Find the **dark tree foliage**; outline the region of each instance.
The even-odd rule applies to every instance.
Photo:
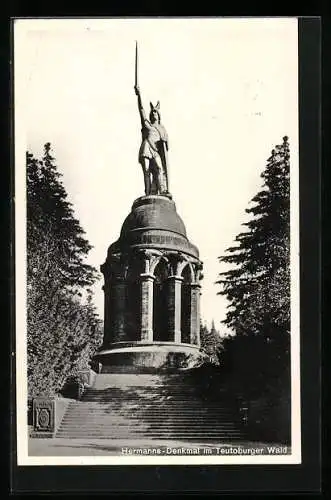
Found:
[[[266,169],[261,176],[264,181],[263,189],[252,199],[253,206],[245,211],[253,217],[243,225],[249,229],[239,234],[235,239],[236,245],[227,249],[225,256],[220,257],[220,262],[234,265],[231,269],[221,273],[218,282],[221,286],[220,294],[225,295],[229,302],[229,309],[224,323],[238,335],[253,334],[263,334],[272,338],[273,333],[283,332],[284,335],[289,334],[290,326],[290,276],[289,272],[290,250],[290,215],[289,148],[287,136],[282,145],[276,146],[268,160]]]
[[[267,162],[267,166],[261,176],[264,182],[261,191],[251,200],[252,206],[245,211],[252,217],[244,225],[246,230],[238,235],[235,240],[236,244],[226,250],[226,254],[219,259],[221,263],[227,264],[230,269],[220,273],[218,283],[221,287],[219,294],[225,295],[229,303],[227,315],[224,322],[236,335],[227,339],[224,343],[225,350],[223,356],[224,366],[231,373],[236,373],[237,382],[246,393],[260,392],[262,387],[280,388],[289,383],[290,327],[290,159],[288,138],[284,136],[282,144],[276,146]]]
[[[214,321],[213,320],[211,329],[209,330],[206,324],[200,323],[200,331],[201,347],[205,353],[209,356],[210,362],[215,365],[220,365],[220,360],[221,354],[223,350],[223,344],[222,339],[219,332],[216,330]]]
[[[84,232],[74,215],[72,206],[69,201],[54,159],[51,155],[51,148],[48,142],[44,148],[44,156],[40,161],[27,152],[27,319],[28,334],[27,343],[28,367],[28,396],[45,395],[53,395],[59,392],[66,378],[77,370],[87,367],[89,360],[99,344],[101,336],[101,323],[94,308],[91,292],[88,287],[94,283],[98,277],[96,270],[83,261],[92,247],[84,237]]]
[[[57,170],[55,159],[51,156],[51,143],[46,143],[44,147],[44,154],[41,160],[35,159],[31,153],[27,153],[27,209],[28,231],[28,247],[32,252],[34,244],[38,243],[38,236],[51,235],[54,247],[52,251],[57,253],[57,264],[61,272],[64,286],[87,286],[93,284],[96,278],[95,269],[83,262],[92,247],[84,237],[85,232],[81,227],[79,222],[74,216],[72,205],[67,199],[67,193],[61,181],[61,175]]]

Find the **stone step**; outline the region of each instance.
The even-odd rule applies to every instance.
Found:
[[[189,422],[199,422],[236,421],[239,419],[229,415],[211,415],[201,416],[179,415],[163,416],[155,415],[146,413],[146,414],[118,413],[114,413],[110,414],[100,413],[78,414],[67,413],[62,419],[70,419],[75,421],[80,420],[89,419],[89,421],[101,420],[105,421],[126,419],[134,422],[144,419],[162,423],[163,422],[174,421],[178,422],[182,421]]]
[[[133,392],[138,392],[138,391],[155,393],[164,392],[170,394],[176,394],[180,393],[185,394],[191,394],[206,393],[206,389],[204,387],[190,386],[185,387],[185,386],[176,387],[163,386],[151,386],[147,387],[143,386],[106,386],[102,388],[100,387],[92,387],[85,389],[85,393],[110,392],[119,392],[125,390],[129,390]],[[216,394],[222,394],[224,395],[228,392],[225,390],[218,390]]]
[[[192,432],[200,432],[201,430],[205,430],[209,432],[224,430],[225,431],[237,430],[237,428],[234,424],[228,425],[221,425],[207,426],[209,425],[203,426],[173,425],[166,425],[162,426],[145,424],[137,425],[128,425],[110,424],[106,424],[82,423],[70,423],[66,422],[61,425],[59,429],[89,429],[92,431],[96,429],[100,430],[105,429],[124,429],[131,430],[133,429],[141,431],[173,431],[182,430]]]
[[[98,410],[111,411],[109,410],[119,411],[124,409],[128,409],[128,411],[135,410],[157,411],[163,415],[168,412],[175,412],[179,413],[184,412],[189,412],[193,414],[196,412],[204,413],[210,412],[237,413],[237,409],[223,407],[200,405],[201,406],[187,405],[168,405],[144,403],[135,403],[126,401],[122,403],[98,402],[88,402],[92,404],[77,405],[72,407],[75,411]]]
[[[157,435],[149,437],[150,436],[128,435],[121,435],[110,437],[107,435],[91,435],[88,439],[95,440],[100,439],[141,441],[143,442],[148,439],[148,441],[153,440],[157,441],[164,440],[172,441],[197,442],[206,442],[208,441],[212,443],[228,442],[236,440],[237,441],[243,441],[243,437],[235,435],[222,435],[210,437],[206,436],[197,436],[175,435]],[[68,439],[84,439],[87,437],[83,435],[70,435],[65,434],[61,435],[58,435],[57,438]]]
[[[110,383],[100,383],[100,381],[96,381],[93,386],[86,387],[86,392],[91,391],[117,391],[119,392],[124,390],[137,391],[163,391],[171,393],[176,392],[203,393],[210,392],[205,384],[196,384],[195,382],[179,383],[175,383],[175,384],[164,382],[156,384],[129,384],[113,381]],[[218,387],[216,393],[225,394],[227,393],[231,395],[227,387]]]
[[[120,408],[120,409],[126,406],[129,408],[139,408],[158,409],[164,413],[165,410],[174,411],[174,410],[181,411],[189,410],[194,412],[195,411],[209,410],[212,411],[221,410],[229,412],[237,412],[237,408],[233,408],[225,405],[219,406],[215,405],[199,404],[168,404],[161,402],[157,402],[153,403],[144,401],[134,401],[129,401],[116,402],[108,401],[85,401],[80,404],[76,404],[75,407],[83,410],[89,406],[91,408]]]
[[[210,394],[207,383],[196,381],[186,373],[177,375],[111,373],[96,375],[94,386],[86,389],[80,401],[70,403],[55,437],[109,439],[166,440],[173,439],[193,442],[201,440],[213,442],[221,440],[237,440],[243,438],[243,432],[238,422],[238,411],[232,397],[225,388],[220,387],[216,394]]]
[[[101,435],[108,435],[111,440],[120,436],[127,437],[128,439],[134,436],[149,438],[165,435],[179,436],[191,436],[193,437],[202,436],[206,437],[242,435],[241,432],[234,430],[220,430],[212,432],[211,431],[201,432],[185,432],[183,429],[163,431],[144,430],[118,429],[106,429],[102,430],[94,429],[96,430],[86,429],[79,430],[71,429],[62,429],[57,432],[57,437],[64,434],[75,436],[78,435],[88,438],[92,436]]]
[[[168,408],[218,408],[226,410],[233,410],[236,406],[232,406],[228,403],[220,401],[197,401],[191,400],[183,401],[182,399],[177,401],[165,400],[156,400],[144,398],[130,399],[120,399],[96,398],[92,400],[81,400],[71,404],[82,407],[89,403],[93,406],[93,405],[104,404],[122,405],[124,404],[147,405],[159,407],[161,409],[161,404],[163,408]]]
[[[134,380],[132,375],[124,374],[117,376],[114,373],[107,378],[99,378],[102,374],[97,377],[92,385],[87,386],[87,390],[110,388],[118,389],[123,387],[135,389],[136,388],[150,389],[157,388],[170,388],[168,389],[187,388],[191,389],[200,388],[208,389],[208,385],[205,380],[199,383],[197,380],[183,378],[179,380],[154,379],[154,380],[143,378],[144,374],[136,375]],[[228,387],[225,385],[217,385],[219,386],[213,390],[228,391]]]
[[[177,405],[169,406],[165,405],[153,404],[142,403],[138,404],[130,402],[126,402],[122,404],[114,404],[107,402],[100,402],[94,405],[92,404],[88,404],[72,407],[77,411],[84,411],[87,409],[96,410],[100,409],[105,411],[112,410],[119,410],[128,409],[129,411],[134,410],[159,411],[159,413],[164,415],[167,412],[175,412],[179,413],[184,412],[189,412],[193,414],[196,412],[200,412],[201,413],[210,411],[212,412],[237,413],[236,409],[221,407],[213,406],[206,407],[205,405],[197,406],[183,406]]]
[[[113,409],[107,409],[102,408],[86,411],[84,410],[80,411],[75,409],[65,414],[67,415],[71,415],[78,417],[82,415],[87,416],[92,414],[99,416],[122,416],[135,417],[139,418],[152,416],[160,419],[169,418],[174,418],[178,417],[187,418],[213,418],[217,419],[219,417],[235,419],[235,414],[231,412],[213,411],[215,412],[190,412],[188,411],[184,412],[176,411],[170,412],[160,412],[149,409],[130,409],[126,408],[120,409],[119,408]]]
[[[199,388],[200,387],[176,387],[172,388],[168,386],[160,387],[140,387],[122,386],[118,387],[112,386],[114,387],[92,388],[85,388],[84,394],[101,392],[99,393],[109,393],[120,394],[122,392],[130,391],[131,394],[139,393],[143,393],[150,394],[148,393],[163,394],[174,395],[181,394],[190,396],[191,395],[202,395],[209,394],[211,398],[214,395],[216,398],[219,394],[223,397],[232,397],[232,394],[225,390],[223,391],[220,390],[212,393],[207,390],[203,387]]]
[[[188,415],[200,415],[204,416],[208,414],[216,415],[220,414],[225,415],[235,415],[239,413],[232,410],[217,408],[179,408],[181,407],[173,408],[166,408],[162,407],[162,409],[154,406],[140,405],[125,405],[121,406],[117,405],[113,406],[108,404],[91,407],[75,407],[69,410],[77,414],[82,413],[98,412],[101,413],[120,413],[127,412],[125,413],[146,414],[152,413],[162,416],[179,414]]]
[[[131,419],[130,417],[108,418],[79,418],[64,417],[60,425],[70,425],[74,426],[87,425],[96,425],[100,426],[104,425],[111,426],[119,425],[128,426],[158,427],[163,428],[171,426],[183,426],[189,428],[202,428],[206,427],[210,428],[222,426],[224,427],[237,426],[238,422],[234,420],[222,419],[199,420],[199,421],[180,419],[182,420],[176,419],[162,420],[144,418],[138,419]]]
[[[172,398],[154,397],[156,398],[148,397],[143,397],[129,398],[125,397],[121,398],[114,398],[100,395],[95,397],[83,398],[76,401],[81,404],[88,403],[99,403],[122,404],[126,403],[139,404],[161,405],[174,406],[188,406],[192,407],[205,406],[207,405],[214,406],[232,408],[236,408],[236,404],[228,401],[217,399],[219,400],[209,400],[189,398],[190,399],[177,398],[179,399]]]
[[[146,406],[160,408],[166,408],[173,409],[178,408],[182,409],[189,408],[196,409],[201,408],[222,409],[235,411],[237,407],[233,405],[233,406],[223,402],[193,401],[169,401],[140,399],[135,400],[129,399],[115,400],[99,398],[91,401],[85,400],[81,400],[71,404],[72,406],[83,407],[90,406],[92,407],[109,405],[116,406],[130,405],[139,406]]]
[[[199,399],[191,398],[186,399],[182,397],[181,398],[167,397],[160,396],[152,397],[150,394],[146,396],[141,395],[136,397],[113,397],[105,395],[99,395],[83,397],[78,401],[83,402],[142,402],[147,403],[176,405],[181,404],[200,405],[206,403],[213,405],[219,404],[230,406],[236,405],[230,401],[218,399],[213,400],[200,398]]]
[[[71,434],[75,433],[82,434],[86,435],[86,431],[89,430],[89,436],[92,434],[107,434],[115,436],[119,433],[120,434],[142,434],[148,436],[156,434],[179,434],[200,435],[205,434],[209,436],[216,434],[220,434],[224,433],[229,434],[240,434],[240,432],[235,429],[214,429],[196,430],[174,429],[135,429],[121,428],[123,429],[108,427],[110,428],[97,428],[89,429],[87,428],[77,429],[77,427],[70,428],[63,428],[58,430],[58,433],[67,432]]]
[[[192,382],[190,381],[171,380],[161,379],[150,379],[151,375],[138,374],[134,375],[124,374],[109,374],[108,376],[104,375],[105,376],[100,375],[96,377],[93,386],[87,388],[88,390],[99,389],[106,389],[111,388],[118,389],[122,389],[122,388],[135,390],[136,389],[147,389],[160,388],[175,389],[179,388],[192,387]],[[194,387],[205,387],[204,383],[199,384],[194,381]]]
[[[112,423],[88,422],[84,423],[80,422],[67,421],[62,423],[60,428],[69,428],[75,429],[80,428],[90,428],[93,423],[93,429],[102,429],[105,427],[114,429],[117,428],[123,428],[148,429],[158,429],[162,430],[173,429],[185,429],[194,430],[207,429],[207,428],[211,430],[216,429],[236,429],[235,425],[231,422],[227,423],[216,424],[212,426],[208,425],[203,426],[201,425],[193,425],[189,426],[185,423],[179,424],[175,422],[173,424],[155,425],[148,423],[138,425],[134,423],[126,423],[110,422]]]
[[[215,442],[235,440],[243,441],[243,436],[225,433],[213,436],[207,435],[197,435],[195,436],[179,434],[168,434],[146,435],[145,436],[136,434],[117,434],[114,436],[107,434],[89,434],[88,439],[111,439],[118,440],[116,439],[125,440],[142,440],[146,439],[151,440],[160,440],[164,439],[171,440],[194,441],[208,441]],[[86,434],[77,434],[66,433],[62,434],[58,434],[56,437],[61,438],[74,439],[72,438],[81,439],[87,439]]]
[[[198,432],[170,431],[159,432],[139,431],[123,431],[121,432],[117,430],[115,433],[111,433],[111,429],[106,429],[103,431],[91,430],[88,435],[82,430],[59,430],[57,433],[57,437],[64,434],[75,436],[73,435],[77,435],[82,436],[88,438],[93,436],[102,435],[109,436],[109,438],[132,438],[133,436],[151,438],[164,435],[169,436],[184,436],[188,437],[190,436],[194,437],[201,436],[205,437],[226,436],[237,436],[242,435],[239,431],[211,432],[208,431],[204,432]]]
[[[105,421],[109,420],[126,419],[134,421],[138,421],[143,419],[162,422],[163,421],[181,421],[190,422],[194,421],[201,422],[234,421],[239,421],[238,416],[223,414],[215,414],[197,415],[193,414],[179,415],[173,414],[163,415],[150,413],[114,412],[109,413],[103,412],[70,413],[72,412],[66,414],[64,418],[70,418],[77,421],[78,419],[82,420],[86,419],[93,420],[101,419]]]
[[[223,423],[221,424],[237,422],[237,420],[233,418],[215,418],[209,417],[196,419],[179,417],[177,418],[164,418],[162,419],[147,415],[143,420],[150,423],[158,423],[162,426],[164,421],[167,425],[170,423],[174,422],[178,424],[181,423],[189,423],[193,425],[202,425],[202,423],[211,424]],[[108,416],[100,415],[87,416],[74,416],[69,414],[64,416],[62,422],[77,422],[89,420],[87,421],[92,422],[110,422],[123,421],[132,422],[132,425],[137,425],[141,420],[142,422],[142,417],[137,417],[129,415],[118,415]]]
[[[147,418],[152,417],[157,418],[161,421],[164,419],[174,419],[179,418],[192,420],[197,419],[207,419],[209,418],[214,420],[219,418],[231,420],[238,420],[238,413],[219,411],[211,411],[207,412],[199,411],[178,411],[160,412],[156,410],[145,408],[99,408],[97,409],[89,409],[89,411],[83,410],[81,411],[76,409],[72,410],[68,410],[65,414],[65,416],[71,416],[78,418],[81,416],[87,417],[91,415],[95,417],[115,418],[117,417],[138,418]]]
[[[237,409],[224,405],[220,405],[202,404],[204,403],[196,404],[168,404],[160,402],[155,402],[153,403],[145,401],[135,401],[130,400],[126,401],[119,402],[105,401],[86,401],[78,403],[73,403],[72,407],[80,408],[83,409],[88,407],[92,408],[96,408],[98,407],[102,408],[107,407],[112,407],[116,408],[125,406],[139,408],[153,408],[158,409],[164,411],[165,409],[170,410],[176,410],[181,411],[186,410],[190,410],[194,411],[199,410],[215,410],[234,411]]]
[[[96,381],[101,382],[109,381],[111,382],[116,381],[116,383],[123,382],[130,383],[132,386],[136,381],[137,385],[142,385],[147,384],[151,382],[158,382],[162,383],[165,381],[168,383],[173,382],[182,383],[188,380],[190,381],[195,377],[192,377],[192,373],[181,371],[183,372],[177,373],[162,373],[164,374],[156,373],[103,373],[97,374]]]
[[[81,421],[71,419],[73,420],[64,420],[61,422],[61,426],[70,426],[74,427],[83,426],[96,426],[100,427],[105,426],[111,427],[120,426],[150,428],[167,428],[174,427],[179,428],[179,427],[196,429],[203,428],[236,427],[236,422],[212,422],[214,421],[207,422],[203,422],[194,424],[190,422],[186,421],[177,421],[161,423],[154,421],[135,422],[133,421],[130,422],[126,421],[111,421],[89,420],[79,420]]]
[[[106,427],[111,428],[121,428],[128,427],[126,428],[153,429],[180,429],[180,428],[192,430],[209,429],[227,429],[236,428],[235,424],[231,423],[221,423],[213,425],[192,425],[188,426],[187,423],[170,423],[162,425],[158,425],[149,423],[136,424],[134,423],[102,422],[82,422],[66,421],[61,424],[61,428],[80,428],[84,427],[98,428],[102,428]]]
[[[85,419],[90,417],[94,419],[101,419],[105,420],[118,419],[139,420],[146,419],[150,419],[154,421],[176,421],[180,420],[187,421],[213,421],[211,422],[220,421],[238,421],[238,417],[234,416],[221,414],[213,415],[208,414],[204,417],[203,415],[198,416],[194,415],[161,415],[149,413],[135,413],[135,414],[127,412],[114,412],[110,414],[104,413],[85,413],[74,414],[70,413],[66,414],[65,418],[69,417],[74,420],[81,419]]]
[[[190,394],[184,393],[164,393],[148,391],[144,392],[137,392],[133,394],[128,391],[123,391],[123,394],[114,393],[107,391],[99,391],[96,393],[91,393],[83,392],[82,398],[86,399],[91,398],[103,398],[119,400],[126,399],[156,399],[174,401],[203,401],[218,402],[222,401],[225,403],[231,404],[235,401],[234,398],[226,397],[223,395],[217,395],[208,397],[208,395],[204,394],[198,394],[194,393]]]
[[[105,384],[96,383],[92,386],[86,386],[86,392],[105,391],[117,391],[119,392],[124,390],[137,391],[163,391],[171,393],[174,392],[198,392],[210,392],[207,387],[203,384],[199,385],[200,384],[185,383],[187,384],[169,384],[165,382],[158,384],[120,384],[115,382],[109,384]],[[217,390],[213,389],[213,393],[219,393],[232,395],[231,394],[226,387],[218,387]]]
[[[107,394],[103,393],[90,395],[84,394],[81,399],[81,401],[99,400],[101,399],[110,401],[114,400],[116,401],[131,400],[135,401],[138,400],[147,400],[165,402],[171,402],[175,403],[180,402],[192,402],[199,403],[197,402],[207,401],[211,403],[217,403],[223,402],[223,404],[234,404],[228,399],[218,397],[212,398],[208,398],[203,396],[191,395],[187,395],[179,394],[176,396],[172,394],[154,394],[149,392],[144,394],[130,395],[123,394],[122,396]]]
[[[130,391],[133,393],[140,391],[145,392],[162,392],[171,394],[174,393],[191,393],[202,394],[209,393],[210,395],[215,394],[219,394],[232,396],[230,392],[226,390],[217,389],[217,391],[210,392],[206,387],[202,386],[201,387],[189,385],[185,386],[172,386],[166,385],[155,386],[157,385],[144,386],[116,385],[109,386],[104,385],[103,387],[90,386],[85,388],[85,393],[92,392],[108,392],[120,393],[126,391]]]

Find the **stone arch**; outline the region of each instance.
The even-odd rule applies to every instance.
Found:
[[[140,275],[143,271],[143,265],[141,259],[139,255],[132,255],[131,257],[127,259],[125,278],[129,281],[135,280],[134,281],[138,280]]]
[[[131,258],[128,262],[126,274],[125,312],[125,322],[126,340],[135,340],[137,335],[141,328],[141,315],[140,311],[141,291],[140,274],[142,270],[142,265],[140,259],[135,256],[131,256]]]
[[[169,274],[169,264],[167,259],[163,256],[162,256],[157,259],[157,262],[155,266],[153,266],[153,270],[151,269],[155,277],[155,280],[163,281],[168,278]]]
[[[179,275],[184,278],[184,282],[188,282],[193,283],[195,280],[195,275],[193,267],[191,263],[185,259],[180,265],[179,268]]]
[[[154,275],[153,296],[153,341],[168,341],[168,309],[167,305],[168,301],[168,288],[169,266],[168,259],[162,256],[157,259],[157,264],[153,268]]]
[[[169,252],[167,256],[169,264],[169,272],[171,276],[178,275],[178,266],[180,265],[181,259],[182,259],[180,254],[177,252]]]
[[[181,296],[181,342],[186,343],[190,343],[191,312],[191,287],[193,275],[192,267],[190,263],[186,263],[183,268],[181,272],[181,276],[183,279],[182,283]]]
[[[159,266],[159,263],[162,267],[164,265],[166,266],[168,270],[168,275],[170,271],[169,266],[170,268],[170,265],[169,260],[166,255],[162,255],[155,255],[151,258],[150,265],[150,273],[153,274],[155,273],[155,269]]]

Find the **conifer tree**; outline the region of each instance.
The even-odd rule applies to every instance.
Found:
[[[209,330],[206,324],[200,323],[200,331],[201,347],[209,357],[212,364],[219,365],[220,363],[220,359],[221,353],[223,349],[223,345],[222,340],[220,334],[216,329],[214,320],[213,319],[211,329]]]
[[[279,392],[286,388],[289,392],[290,318],[290,161],[288,137],[284,137],[281,145],[276,146],[267,162],[266,168],[261,176],[264,182],[261,190],[252,200],[252,206],[245,211],[252,217],[244,225],[247,229],[236,237],[236,244],[226,250],[226,255],[219,258],[220,262],[230,265],[230,269],[220,273],[218,282],[221,286],[219,293],[226,296],[229,302],[228,311],[224,323],[231,328],[235,335],[224,342],[225,349],[223,358],[228,371],[240,390],[245,391],[248,399],[254,390],[257,394],[272,388]]]
[[[253,205],[245,211],[253,217],[243,225],[248,229],[235,237],[236,245],[227,249],[225,256],[220,257],[220,262],[234,265],[231,269],[220,273],[220,278],[218,282],[221,286],[219,293],[225,295],[229,302],[228,312],[224,323],[238,335],[264,334],[271,338],[280,333],[289,334],[290,322],[290,275],[289,270],[290,248],[290,188],[289,175],[290,171],[288,138],[284,136],[282,145],[276,146],[267,162],[267,167],[261,176],[264,181],[262,189],[252,200]]]
[[[42,160],[36,159],[31,153],[27,153],[27,318],[28,340],[27,344],[28,366],[28,391],[30,396],[41,395],[53,395],[59,392],[66,378],[80,368],[87,367],[88,361],[94,353],[101,339],[101,323],[93,304],[91,292],[88,287],[95,282],[98,276],[96,270],[83,261],[92,247],[84,237],[84,232],[74,215],[72,206],[67,199],[67,194],[51,153],[50,143],[46,143]],[[81,295],[86,295],[86,301]]]
[[[44,154],[42,160],[37,160],[31,153],[27,153],[27,208],[28,230],[28,243],[33,251],[33,245],[38,243],[38,235],[52,235],[53,249],[53,255],[57,253],[57,265],[61,273],[64,286],[89,286],[95,281],[96,275],[95,270],[83,261],[92,247],[84,237],[84,231],[81,227],[79,222],[74,216],[72,204],[67,200],[68,196],[61,180],[62,175],[58,172],[54,157],[51,154],[51,143],[46,143],[44,147]]]

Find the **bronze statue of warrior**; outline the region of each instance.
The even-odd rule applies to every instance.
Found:
[[[138,107],[141,120],[142,130],[142,142],[139,151],[138,161],[142,166],[144,176],[145,190],[145,195],[154,194],[164,194],[169,195],[168,176],[168,163],[167,159],[168,143],[168,138],[167,133],[164,127],[161,123],[160,110],[159,112],[160,104],[158,101],[155,107],[150,103],[151,108],[148,121],[142,103],[140,91],[137,82],[137,45],[136,47],[136,55],[135,92],[138,98]]]

